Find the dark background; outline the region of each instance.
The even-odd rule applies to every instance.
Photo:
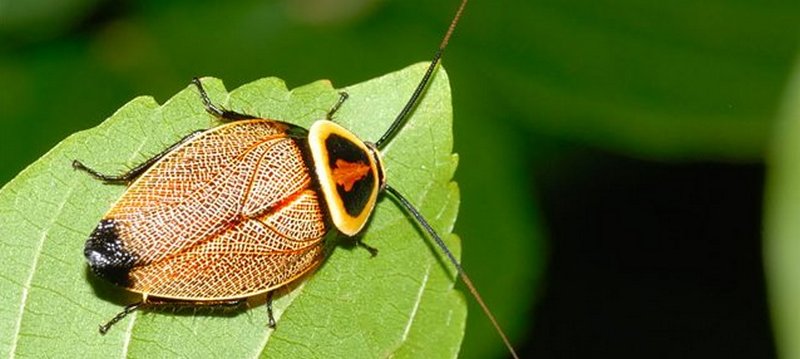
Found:
[[[793,1],[676,1],[660,4],[649,1],[602,0],[538,1],[512,0],[504,2],[472,1],[444,59],[453,87],[456,149],[461,158],[456,178],[462,190],[462,208],[456,230],[463,240],[465,267],[525,357],[604,357],[767,358],[775,356],[761,255],[762,196],[765,180],[765,159],[772,129],[797,52],[800,3]],[[456,6],[455,1],[303,0],[226,2],[188,1],[37,0],[5,3],[0,24],[0,77],[7,88],[0,95],[0,182],[4,183],[70,133],[95,126],[136,95],[153,95],[160,103],[187,85],[192,76],[205,75],[222,78],[230,89],[264,76],[280,76],[292,87],[326,77],[341,87],[429,59]],[[504,356],[503,347],[473,302],[462,352],[464,357]]]
[[[593,151],[592,162],[568,173],[549,171],[540,175],[538,189],[542,194],[542,206],[553,243],[544,294],[537,306],[530,345],[526,349],[526,357],[735,358],[768,358],[776,356],[768,316],[762,267],[759,218],[762,200],[763,166],[704,163],[670,165],[640,161]]]

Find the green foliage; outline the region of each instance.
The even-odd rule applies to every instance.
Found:
[[[454,273],[450,267],[391,199],[382,198],[362,239],[381,251],[372,259],[367,251],[349,246],[339,246],[317,272],[289,290],[278,292],[275,304],[278,329],[268,330],[265,306],[237,312],[137,312],[124,319],[102,337],[96,328],[136,298],[90,274],[82,255],[83,243],[99,219],[125,188],[101,183],[69,167],[75,158],[103,172],[118,173],[144,160],[192,131],[213,126],[212,117],[205,113],[196,91],[190,86],[160,106],[150,97],[135,98],[98,127],[71,135],[0,190],[0,261],[4,264],[0,280],[0,355],[26,357],[304,357],[456,357],[465,327],[466,307],[463,296],[453,288]],[[450,92],[446,74],[441,68],[409,122],[384,152],[389,182],[410,198],[445,238],[457,255],[460,251],[459,241],[451,232],[459,206],[459,190],[451,180],[458,159],[452,152]],[[323,117],[339,96],[328,81],[320,81],[288,91],[281,79],[264,78],[227,93],[219,80],[207,78],[203,81],[213,101],[240,112],[292,122],[305,126]],[[344,89],[350,96],[334,119],[365,139],[375,140],[401,108],[424,71],[425,63]]]
[[[631,156],[668,160],[719,160],[752,161],[761,159],[767,147],[773,119],[799,44],[800,2],[792,0],[771,1],[769,6],[750,1],[718,1],[714,2],[613,0],[554,0],[532,1],[516,0],[498,7],[494,2],[472,2],[458,35],[467,33],[471,42],[452,47],[448,59],[468,58],[462,69],[448,62],[451,73],[467,73],[465,88],[491,88],[482,100],[502,104],[502,111],[513,115],[509,119],[541,133]]]
[[[777,348],[781,358],[796,358],[800,357],[800,314],[800,232],[800,155],[800,88],[800,67],[797,67],[785,97],[782,114],[776,126],[774,140],[768,160],[769,170],[765,207],[764,260],[769,290],[770,306]]]

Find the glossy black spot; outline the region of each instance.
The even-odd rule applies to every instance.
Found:
[[[90,267],[95,274],[118,285],[127,286],[129,282],[128,274],[136,261],[136,257],[126,250],[120,239],[117,231],[116,222],[112,219],[104,219],[98,225],[89,237],[85,244],[84,254]]]
[[[376,180],[372,171],[368,171],[365,176],[354,182],[352,188],[345,190],[344,186],[336,184],[337,193],[342,199],[347,214],[354,217],[362,213],[369,200],[371,194],[375,187]],[[342,160],[351,163],[358,163],[369,164],[369,154],[350,140],[336,134],[332,134],[325,139],[325,145],[328,152],[329,161],[328,166],[335,169],[337,160]]]

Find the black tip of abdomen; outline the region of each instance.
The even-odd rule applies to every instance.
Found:
[[[85,245],[84,254],[90,267],[95,274],[118,285],[127,286],[129,280],[128,275],[136,260],[135,256],[126,250],[119,237],[115,221],[112,219],[103,219],[91,234]]]

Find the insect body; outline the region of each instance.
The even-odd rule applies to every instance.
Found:
[[[386,182],[380,150],[402,126],[426,87],[465,5],[464,0],[431,63],[410,99],[385,134],[373,144],[362,140],[329,119],[347,97],[345,93],[329,113],[328,119],[316,121],[308,130],[291,124],[221,109],[212,104],[198,79],[194,80],[207,111],[226,123],[212,129],[191,134],[162,153],[120,176],[103,175],[74,160],[73,166],[107,182],[130,184],[127,191],[105,215],[86,242],[84,254],[94,274],[144,296],[142,301],[131,305],[99,329],[104,333],[115,323],[142,305],[169,301],[197,305],[210,304],[234,304],[254,295],[267,292],[270,325],[274,326],[271,310],[271,293],[317,267],[324,258],[324,239],[331,228],[350,237],[362,231],[375,206],[379,193],[385,190],[398,200],[444,252],[497,329],[512,354],[516,356],[507,339],[458,262],[435,231],[411,204]]]
[[[378,149],[361,141],[347,130],[328,120],[318,121],[308,130],[278,121],[245,117],[228,112],[219,112],[231,122],[193,136],[167,152],[134,181],[120,199],[104,217],[86,242],[85,255],[93,271],[98,275],[136,292],[155,297],[190,301],[242,299],[279,287],[315,268],[322,258],[323,239],[333,224],[342,234],[355,235],[362,229],[373,209],[384,178]],[[194,80],[203,96],[207,98],[198,80]]]
[[[280,286],[314,268],[321,259],[323,237],[330,227],[323,214],[323,201],[318,190],[312,184],[312,173],[306,165],[310,160],[308,146],[299,128],[271,120],[253,119],[232,122],[202,133],[174,149],[154,164],[134,182],[106,215],[91,235],[85,246],[85,255],[93,271],[100,276],[136,292],[155,297],[192,301],[237,299],[254,295]]]

